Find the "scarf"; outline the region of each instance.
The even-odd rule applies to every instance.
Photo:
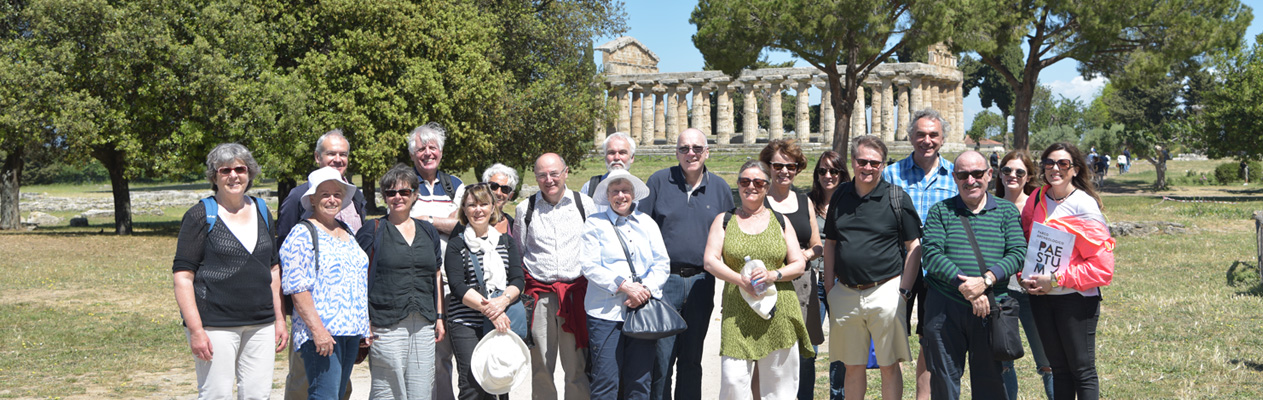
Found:
[[[487,293],[492,293],[498,290],[502,291],[507,288],[507,275],[504,263],[497,250],[497,245],[501,235],[494,227],[487,227],[487,238],[479,238],[472,227],[467,227],[462,236],[470,253],[470,257],[475,257],[477,253],[481,252],[485,255],[480,258],[485,280]]]

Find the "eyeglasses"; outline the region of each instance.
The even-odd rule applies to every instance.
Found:
[[[798,170],[798,167],[796,163],[777,163],[773,162],[771,165],[773,171],[779,171],[784,169],[790,172],[794,172]]]
[[[346,158],[350,157],[348,152],[339,152],[327,151],[322,153],[324,157]]]
[[[1023,169],[1013,168],[1006,166],[1000,168],[1000,172],[1005,175],[1014,174],[1018,178],[1022,178],[1027,175],[1027,171]]]
[[[568,171],[568,167],[557,171],[553,171],[545,173],[535,173],[536,180],[541,180],[547,178],[555,179],[559,179]]]
[[[248,170],[247,166],[237,166],[235,167],[224,167],[218,168],[218,174],[223,175],[228,175],[233,172],[237,173],[239,175],[243,175],[247,174]]]
[[[975,179],[982,179],[989,170],[990,169],[980,169],[982,170],[961,171],[957,171],[953,172],[954,177],[958,180],[966,180],[970,175]]]
[[[707,148],[703,146],[699,146],[695,145],[696,146],[683,146],[677,147],[677,152],[680,154],[689,154],[690,150],[691,150],[693,154],[702,154]]]
[[[1054,166],[1058,167],[1062,170],[1067,170],[1076,165],[1069,159],[1054,160],[1050,159],[1043,159],[1041,163],[1044,169],[1053,169]]]
[[[766,186],[769,181],[764,179],[739,178],[737,181],[740,187],[748,187],[753,184],[755,188],[762,188]]]
[[[411,189],[403,189],[395,190],[391,189],[387,189],[382,191],[385,198],[395,197],[396,196],[409,197],[415,192]]]
[[[499,191],[502,193],[507,195],[513,192],[513,187],[508,185],[502,185],[496,182],[490,181],[486,182],[483,182],[472,185],[470,187],[486,186],[492,191]],[[555,178],[559,177],[559,175],[554,177]],[[551,174],[548,176],[552,176]]]
[[[855,161],[858,167],[863,167],[866,163],[870,166],[874,168],[882,167],[883,162],[879,160],[868,160],[856,158]]]
[[[842,170],[837,168],[816,168],[815,174],[823,176],[827,173],[833,176],[839,176],[842,174]]]

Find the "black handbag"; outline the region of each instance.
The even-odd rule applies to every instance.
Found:
[[[1009,296],[998,298],[988,290],[987,296],[990,303],[990,312],[987,318],[988,329],[993,359],[997,361],[1012,361],[1024,357],[1024,351],[1019,334],[1019,304],[1017,300]],[[980,269],[985,274],[986,267],[973,231],[967,217],[960,216]]]
[[[637,339],[654,340],[675,335],[684,332],[687,328],[687,324],[678,312],[670,305],[657,298],[651,297],[638,308],[627,308],[624,313],[623,335]],[[631,272],[633,281],[637,283],[642,282],[635,268],[623,236],[616,226],[612,226],[614,231],[619,239]]]

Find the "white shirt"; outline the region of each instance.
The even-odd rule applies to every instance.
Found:
[[[585,298],[585,308],[590,317],[611,321],[622,321],[626,294],[617,291],[623,282],[632,280],[632,272],[615,230],[622,233],[634,264],[636,274],[655,297],[662,298],[662,287],[670,273],[670,260],[659,228],[652,218],[638,211],[634,211],[625,218],[610,210],[589,217],[586,223],[580,251],[582,271],[588,282]]]
[[[585,194],[579,193],[580,199],[575,199],[572,191],[564,188],[563,197],[556,205],[550,204],[544,199],[542,193],[536,193],[534,216],[528,230],[525,223],[529,200],[520,202],[516,208],[514,226],[526,271],[535,279],[543,283],[566,282],[573,281],[582,275],[577,247],[584,232],[584,220],[578,209],[580,202],[590,219],[596,207],[591,199]]]

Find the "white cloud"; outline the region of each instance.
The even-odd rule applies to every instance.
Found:
[[[1046,86],[1050,87],[1054,95],[1060,95],[1072,99],[1077,98],[1085,103],[1089,103],[1098,95],[1100,90],[1108,82],[1107,78],[1102,77],[1091,80],[1086,80],[1081,76],[1075,76],[1069,82],[1058,80],[1045,83]]]

